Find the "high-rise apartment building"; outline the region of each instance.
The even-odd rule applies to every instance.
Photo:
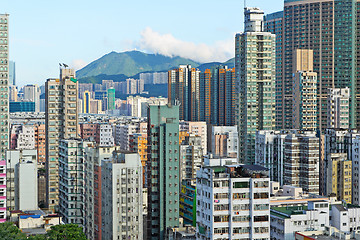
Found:
[[[199,91],[200,89],[199,83],[200,71],[197,69],[191,67],[191,65],[180,65],[179,68],[168,71],[168,95],[169,103],[174,104],[181,103],[179,106],[179,116],[181,120],[190,121],[196,121],[199,114],[198,109],[200,105]]]
[[[9,85],[9,98],[10,102],[17,102],[18,98],[18,91],[17,86],[13,85]]]
[[[313,51],[308,49],[296,49],[295,51],[293,65],[294,68],[293,73],[293,98],[292,102],[293,106],[292,114],[293,129],[307,130],[311,131],[315,131],[317,128],[317,73],[313,71]]]
[[[347,203],[352,203],[352,161],[348,159],[346,153],[331,153],[331,161],[328,165],[327,172],[326,195],[335,194],[337,200],[342,201],[343,199]]]
[[[100,146],[112,146],[114,145],[113,128],[111,124],[109,123],[97,123],[96,126],[96,130],[95,139],[96,143]]]
[[[351,151],[352,167],[352,204],[360,205],[360,177],[358,173],[358,172],[360,165],[360,140],[360,136],[357,136],[353,141],[353,147]]]
[[[104,238],[102,238],[102,173],[101,162],[104,160],[112,160],[113,152],[119,150],[119,146],[110,146],[104,147],[93,145],[89,145],[85,148],[84,155],[84,169],[85,173],[84,188],[84,210],[86,213],[84,217],[84,231],[88,239],[100,240]]]
[[[201,240],[214,239],[270,239],[270,181],[266,168],[255,165],[233,165],[231,166],[220,166],[204,167],[200,169],[197,175],[196,192],[197,190],[196,203],[197,239]]]
[[[321,148],[323,148],[320,152],[324,155],[320,157],[320,194],[326,195],[331,194],[326,192],[327,186],[332,180],[328,178],[327,170],[331,168],[333,158],[332,154],[338,154],[342,153],[347,155],[342,158],[345,160],[352,160],[352,173],[353,173],[352,177],[353,181],[353,192],[358,191],[358,187],[357,183],[359,178],[357,173],[358,163],[356,151],[356,148],[358,148],[356,140],[360,135],[359,131],[355,129],[330,129],[326,129],[322,137],[322,141]]]
[[[24,86],[23,90],[24,94],[24,100],[32,102],[36,103],[35,104],[35,112],[39,112],[40,110],[40,98],[41,92],[39,86],[35,84],[36,85],[28,85]]]
[[[6,195],[2,195],[7,197],[6,208],[8,216],[10,216],[10,211],[15,210],[19,210],[19,205],[27,206],[25,210],[33,210],[37,209],[38,202],[37,201],[37,169],[36,165],[37,157],[37,153],[35,149],[30,150],[7,150],[6,157]],[[30,165],[23,166],[23,170],[25,170],[24,176],[19,176],[19,169],[20,168],[16,169],[19,164],[27,163],[28,162],[32,164]],[[19,182],[27,182],[31,185],[23,184],[27,187],[19,186]],[[19,196],[19,187],[26,192],[21,196]],[[25,196],[27,192],[28,196]]]
[[[183,179],[195,179],[196,177],[196,173],[200,168],[203,164],[203,156],[204,154],[201,145],[201,137],[193,134],[189,134],[191,135],[185,137],[185,140],[181,142],[180,149],[180,181],[181,183]]]
[[[0,128],[0,166],[6,166],[6,151],[9,147],[9,96],[8,97],[9,91],[8,87],[9,85],[9,49],[8,26],[9,14],[0,14],[0,39],[2,47],[0,49],[0,89],[2,90],[0,93],[0,109],[1,113]],[[6,221],[6,199],[3,197],[6,196],[6,178],[3,173],[0,177],[0,192],[3,194],[0,200],[0,223]],[[6,168],[1,170],[5,174]]]
[[[308,193],[319,194],[319,139],[314,132],[307,131],[303,133],[291,134],[287,135],[285,139],[284,156],[284,184],[303,188],[303,191]]]
[[[38,166],[43,168],[45,167],[46,159],[46,146],[45,124],[36,124],[38,125],[34,125],[35,133],[35,149],[37,150],[38,160]]]
[[[77,224],[83,227],[84,223],[84,217],[86,213],[84,209],[84,202],[83,198],[84,188],[84,152],[85,147],[90,143],[83,141],[80,139],[61,139],[59,143],[59,211],[65,224],[69,224],[72,223]]]
[[[107,109],[110,110],[114,110],[115,108],[115,90],[114,88],[111,88],[107,89],[107,105],[108,103]]]
[[[179,122],[180,132],[187,132],[187,133],[196,135],[201,137],[201,144],[204,156],[207,152],[207,126],[206,122],[193,122],[185,121],[181,121]]]
[[[255,150],[255,164],[262,166],[269,169],[269,176],[271,181],[279,182],[280,186],[284,185],[284,156],[285,138],[290,132],[282,131],[265,130],[261,130],[256,133]]]
[[[283,46],[282,48],[283,42],[283,11],[272,13],[264,16],[264,32],[270,32],[276,35],[276,72],[275,95],[276,127],[276,129],[281,129],[283,120],[282,107],[282,99],[283,83],[282,79],[283,71]]]
[[[101,172],[101,176],[102,192],[101,197],[102,231],[102,239],[116,240],[119,239],[134,239],[143,240],[143,206],[142,202],[143,197],[142,184],[142,166],[138,153],[133,153],[113,152],[113,156],[111,160],[102,161]]]
[[[283,76],[282,109],[283,121],[282,128],[288,129],[291,128],[292,107],[292,99],[293,59],[294,49],[312,49],[314,52],[314,72],[318,73],[317,95],[318,125],[321,130],[327,128],[327,97],[329,88],[350,88],[350,127],[355,128],[359,119],[359,112],[360,104],[358,104],[360,97],[357,93],[358,92],[356,55],[358,54],[356,46],[356,36],[358,31],[357,24],[357,19],[359,2],[355,0],[316,0],[312,1],[302,0],[284,0],[284,7],[283,30]]]
[[[238,150],[239,146],[238,141],[238,134],[237,127],[235,126],[212,126],[211,131],[211,132],[208,136],[208,146],[211,152],[214,156],[223,157],[237,158]]]
[[[168,92],[169,100],[173,105],[177,100],[180,104],[180,119],[187,121],[204,121],[209,124],[220,125],[235,125],[235,116],[234,114],[236,101],[235,96],[235,68],[229,69],[225,66],[219,66],[208,69],[201,73],[198,69],[193,68],[189,65],[181,65],[178,69],[169,70],[169,83]]]
[[[83,96],[83,113],[91,113],[90,109],[91,93],[88,91],[84,91]]]
[[[93,84],[91,83],[79,83],[79,98],[83,98],[85,91],[92,92],[93,92]]]
[[[179,106],[173,105],[149,105],[148,116],[148,179],[148,235],[148,239],[164,239],[165,231],[170,227],[179,226],[179,191],[180,187],[179,150]]]
[[[135,152],[139,154],[140,158],[143,168],[143,182],[145,188],[146,186],[146,181],[145,183],[146,177],[146,173],[147,153],[147,133],[135,133],[130,135],[130,143],[129,148],[130,152]]]
[[[12,86],[16,85],[16,73],[15,62],[13,61],[9,61],[9,85],[14,85]]]
[[[350,127],[349,115],[350,111],[350,92],[349,88],[345,87],[347,88],[328,88],[329,92],[327,98],[327,128],[339,128],[346,129]]]
[[[38,209],[38,187],[37,174],[38,176],[37,169],[37,161],[36,157],[33,161],[26,161],[22,160],[15,165],[15,179],[14,183],[15,187],[15,210],[29,211]],[[35,153],[35,157],[36,155],[36,151],[32,151]]]
[[[230,126],[235,124],[235,108],[236,104],[235,91],[235,68],[229,69],[225,66],[220,65],[211,69],[207,69],[203,72],[200,73],[200,82],[198,87],[197,98],[199,98],[199,102],[197,108],[198,113],[196,117],[198,118],[192,121],[204,121],[209,124]]]
[[[269,32],[263,32],[263,11],[257,8],[245,8],[245,29],[244,33],[236,34],[235,41],[235,71],[238,84],[237,89],[238,98],[237,121],[239,132],[239,153],[240,161],[244,163],[253,163],[255,159],[255,135],[257,130],[271,130],[275,128],[275,35]]]
[[[72,69],[61,68],[60,71],[60,79],[48,79],[46,83],[46,103],[45,122],[47,131],[46,134],[46,161],[47,183],[47,203],[49,208],[55,210],[59,203],[58,193],[59,195],[59,145],[60,139],[76,138],[78,133],[78,83],[75,77],[75,71]]]

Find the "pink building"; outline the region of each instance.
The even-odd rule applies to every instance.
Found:
[[[0,223],[2,223],[6,221],[6,181],[6,160],[0,160]]]

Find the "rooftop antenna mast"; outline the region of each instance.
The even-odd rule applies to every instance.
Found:
[[[246,0],[244,0],[244,10],[246,7]]]

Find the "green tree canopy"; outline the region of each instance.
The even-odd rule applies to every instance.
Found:
[[[48,240],[87,240],[85,235],[82,230],[82,228],[75,224],[67,224],[63,225],[60,225],[52,226],[50,230],[48,231],[46,235]]]
[[[25,239],[26,239],[26,234],[23,233],[11,222],[0,223],[0,239],[14,240]]]
[[[17,226],[10,222],[6,222],[4,223],[0,223],[0,239],[13,240],[88,240],[82,230],[82,228],[75,224],[69,224],[52,226],[50,230],[44,235],[40,235],[32,236],[27,237],[26,234],[21,232]]]

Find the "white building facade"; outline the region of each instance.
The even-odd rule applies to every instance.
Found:
[[[270,182],[265,168],[254,165],[234,165],[225,167],[218,166],[214,167],[204,167],[199,170],[197,176],[197,203],[196,207],[197,215],[197,231],[196,239],[206,240],[211,239],[257,239],[270,240],[270,211],[269,207],[270,201]]]
[[[111,239],[115,240],[120,239],[143,239],[143,230],[142,181],[142,167],[140,157],[137,153],[128,153],[114,152],[112,160],[102,161],[102,200],[102,207],[101,211],[102,215],[102,239]]]

